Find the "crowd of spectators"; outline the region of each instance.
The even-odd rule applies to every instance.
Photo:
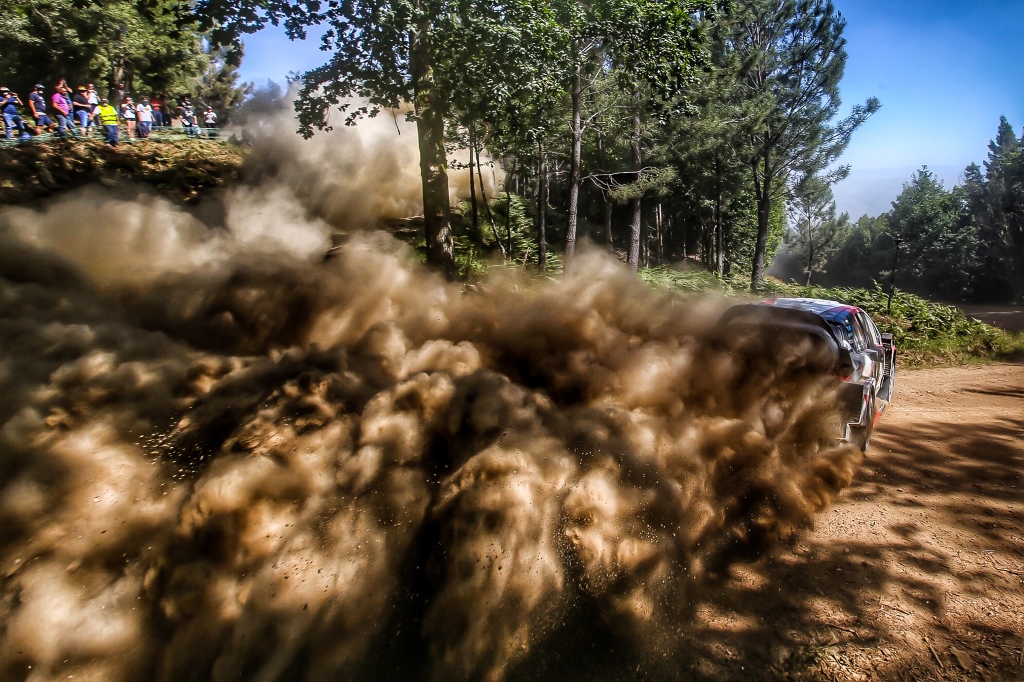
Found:
[[[36,85],[26,102],[6,87],[0,86],[0,110],[2,114],[6,139],[30,139],[45,132],[55,133],[62,138],[99,135],[111,146],[117,146],[123,128],[127,138],[147,139],[153,130],[172,126],[172,119],[178,119],[187,136],[193,137],[204,134],[199,124],[199,116],[188,95],[182,96],[176,107],[162,94],[142,96],[137,103],[121,83],[112,94],[116,95],[116,103],[111,103],[109,98],[99,96],[93,84],[81,85],[73,90],[63,78],[53,87],[53,92],[47,95],[43,85]],[[203,116],[203,127],[209,130],[217,127],[217,115],[211,107],[206,107]]]

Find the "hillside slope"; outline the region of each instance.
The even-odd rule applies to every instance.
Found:
[[[140,141],[112,148],[96,140],[21,145],[0,148],[0,204],[24,204],[91,183],[107,184],[128,181],[150,186],[170,198],[188,202],[196,200],[207,192],[237,180],[247,149],[239,145],[201,140],[184,139],[179,141],[146,142]]]

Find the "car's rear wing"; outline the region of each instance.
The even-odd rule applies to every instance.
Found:
[[[837,360],[837,364],[844,365],[849,363],[849,351],[840,345],[831,326],[817,314],[799,309],[776,307],[759,304],[740,304],[730,307],[719,320],[719,326],[722,330],[735,325],[751,325],[761,327],[775,327],[806,332],[824,341]]]

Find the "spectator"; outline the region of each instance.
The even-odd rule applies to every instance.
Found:
[[[196,115],[189,96],[185,95],[179,108],[182,125],[187,136],[191,137],[200,135],[197,123]]]
[[[216,129],[217,127],[217,115],[211,107],[207,107],[204,117],[205,126],[208,130],[208,136],[214,139],[217,135]]]
[[[42,84],[37,84],[29,97],[29,108],[36,125],[35,134],[41,134],[44,127],[51,132],[55,129],[55,122],[47,115],[47,107],[45,99],[43,95],[44,87]]]
[[[80,128],[84,131],[88,129],[90,115],[93,108],[88,102],[86,86],[78,86],[76,94],[73,96],[72,101],[73,112]]]
[[[163,109],[164,105],[164,97],[161,95],[154,94],[149,102],[152,109],[153,125],[156,126],[161,127],[165,125],[169,125],[169,120],[165,122]]]
[[[102,126],[105,132],[105,142],[111,146],[117,147],[118,143],[118,135],[119,131],[118,126],[119,121],[117,111],[114,107],[109,104],[108,98],[102,98],[95,115],[98,120],[98,124]]]
[[[126,96],[121,106],[121,117],[125,120],[127,129],[127,137],[130,141],[135,135],[137,117],[135,104],[130,96]]]
[[[94,121],[94,114],[100,102],[101,101],[93,83],[87,84],[86,95],[89,106],[88,128],[97,127]]]
[[[25,126],[16,106],[22,103],[17,94],[9,91],[8,87],[0,87],[0,113],[2,113],[5,126],[5,133],[6,139],[13,139],[13,130],[16,126],[19,132],[19,140],[25,132]]]
[[[138,134],[140,138],[144,139],[148,138],[152,127],[154,115],[154,110],[147,97],[143,97],[140,103],[136,107]]]
[[[78,134],[73,122],[71,108],[65,98],[63,80],[55,87],[55,91],[51,98],[51,101],[57,112],[57,132],[62,138],[66,138],[69,130],[76,135]]]

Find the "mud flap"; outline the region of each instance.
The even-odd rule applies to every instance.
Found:
[[[894,390],[895,374],[895,348],[892,334],[882,334],[883,350],[883,359],[882,378],[877,395],[877,399],[882,403],[882,408],[878,410],[879,415],[889,402],[891,402]]]

